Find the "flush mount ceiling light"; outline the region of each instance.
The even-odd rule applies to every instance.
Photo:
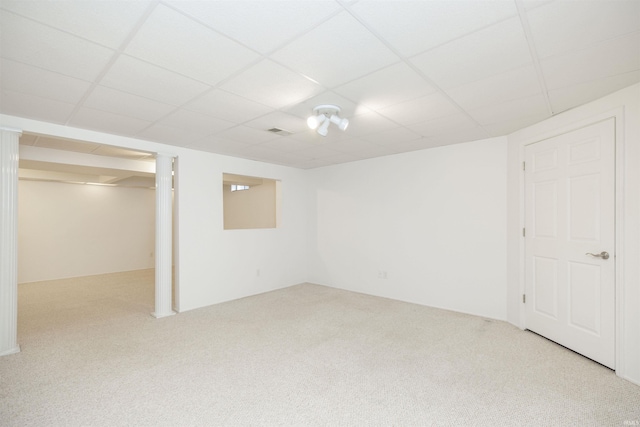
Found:
[[[312,129],[317,129],[317,133],[323,136],[327,135],[330,123],[336,124],[343,132],[348,127],[349,121],[345,118],[341,119],[337,114],[342,110],[337,105],[318,105],[313,110],[315,114],[307,119],[308,126]]]

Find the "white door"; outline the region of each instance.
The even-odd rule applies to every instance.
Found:
[[[531,330],[613,369],[615,365],[615,267],[614,256],[615,234],[615,140],[614,118],[526,146],[525,151],[525,220],[526,328]]]

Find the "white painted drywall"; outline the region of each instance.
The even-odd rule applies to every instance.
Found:
[[[149,189],[114,187],[20,180],[19,184],[18,227],[18,279],[20,283],[143,269],[154,268],[155,216],[155,191]]]
[[[304,170],[184,149],[179,149],[179,176],[177,187],[179,226],[179,265],[180,311],[187,310],[293,285],[307,281],[307,241],[309,196],[306,174]],[[239,230],[223,230],[223,173],[262,177],[281,181],[281,223],[278,228]]]
[[[469,143],[453,145],[329,167],[309,171],[314,194],[310,244],[309,281],[350,290],[499,319],[506,319],[506,138],[502,137]]]
[[[617,279],[621,291],[617,295],[619,314],[617,335],[622,347],[618,353],[617,374],[640,385],[640,83],[598,100],[555,116],[550,119],[511,134],[508,138],[508,281],[507,314],[508,321],[520,327],[525,327],[521,299],[524,287],[523,278],[521,230],[523,226],[523,194],[521,165],[523,160],[524,145],[603,120],[609,117],[616,117],[616,133],[618,176],[617,174],[618,208],[617,216],[619,229],[616,261],[621,268],[617,271]]]

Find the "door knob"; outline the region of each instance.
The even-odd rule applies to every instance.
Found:
[[[601,258],[605,260],[609,259],[609,253],[605,251],[604,251],[599,254],[587,253],[585,254],[590,256],[597,257]]]

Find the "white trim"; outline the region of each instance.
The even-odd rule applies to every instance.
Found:
[[[179,201],[180,197],[179,180],[179,157],[175,156],[173,164],[173,274],[174,282],[173,280],[174,293],[173,310],[178,313],[180,312],[180,279],[179,244],[180,240],[179,233]]]
[[[1,169],[0,188],[0,252],[2,256],[0,260],[0,355],[12,354],[20,350],[17,342],[18,300],[17,277],[18,243],[17,223],[18,219],[18,180],[20,131],[2,129],[0,133],[0,165]]]
[[[625,288],[624,271],[625,263],[624,242],[626,238],[625,231],[626,222],[625,221],[625,186],[626,182],[624,178],[625,166],[625,162],[626,140],[624,131],[625,127],[625,112],[624,107],[620,107],[614,116],[615,124],[615,142],[616,146],[615,181],[616,202],[615,209],[616,232],[615,239],[615,263],[616,275],[615,279],[616,287],[615,293],[616,301],[616,353],[615,357],[616,363],[616,374],[625,378],[626,370],[624,362],[625,358],[622,357],[625,326],[624,318],[624,300]]]
[[[0,357],[18,353],[21,351],[20,347],[19,345],[15,347],[0,353]]]
[[[616,299],[615,330],[615,371],[618,376],[625,377],[625,368],[622,357],[624,334],[624,294],[624,254],[623,250],[625,237],[624,232],[625,223],[624,218],[624,174],[625,170],[624,157],[626,142],[624,136],[624,107],[619,107],[614,109],[537,135],[528,137],[518,141],[519,149],[519,165],[525,161],[525,146],[613,118],[615,125],[615,229],[615,295]],[[521,294],[525,293],[526,284],[525,269],[525,250],[524,237],[519,240],[519,287]],[[519,223],[521,228],[525,228],[525,193],[524,170],[519,175],[520,208]],[[526,329],[526,309],[524,304],[519,304],[519,329]]]
[[[173,156],[165,153],[156,153],[156,194],[155,227],[156,248],[155,271],[155,312],[151,314],[157,318],[165,317],[175,314],[172,310],[172,251],[173,247],[172,238],[172,196]]]
[[[20,137],[21,136],[23,132],[22,129],[11,127],[0,125],[0,131],[5,131],[17,133]]]

